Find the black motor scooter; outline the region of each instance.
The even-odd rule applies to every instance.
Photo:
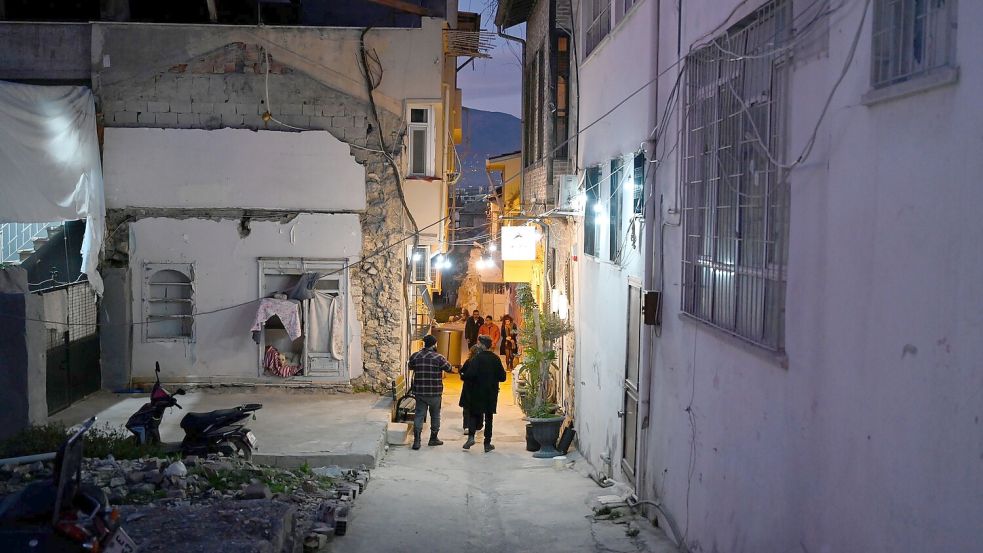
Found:
[[[98,485],[81,483],[81,468],[83,456],[83,435],[96,422],[94,417],[87,421],[63,443],[56,454],[52,479],[34,482],[15,494],[10,495],[0,500],[0,551],[7,553],[40,553],[100,551],[106,553],[136,553],[137,546],[120,525],[119,511],[111,507],[106,495]]]
[[[254,434],[240,422],[251,416],[255,419],[254,412],[262,408],[262,404],[245,404],[235,408],[213,411],[205,413],[187,413],[179,424],[185,432],[185,439],[179,444],[166,444],[165,448],[180,452],[184,455],[195,455],[204,456],[211,453],[218,453],[250,459],[258,441]],[[156,363],[156,381],[151,391],[150,402],[145,404],[127,420],[126,428],[133,433],[137,442],[141,444],[161,444],[159,427],[166,409],[172,407],[182,408],[176,397],[187,393],[182,389],[178,389],[172,396],[161,385],[159,376],[160,366]]]

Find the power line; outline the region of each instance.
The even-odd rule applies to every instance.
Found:
[[[431,224],[396,241],[392,242],[354,262],[346,262],[343,267],[324,274],[322,278],[334,275],[361,264],[388,251],[412,238],[418,237],[420,233],[441,223],[450,217],[445,216]],[[107,327],[140,326],[153,323],[141,321],[126,323],[76,323],[30,318],[0,313],[0,317],[35,322],[66,326]],[[239,308],[258,302],[266,298],[258,298],[243,302],[206,311],[195,312],[191,315],[196,318],[202,315],[207,315]]]

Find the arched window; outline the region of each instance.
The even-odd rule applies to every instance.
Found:
[[[147,263],[144,267],[143,291],[144,341],[194,341],[194,306],[193,265],[172,263]]]

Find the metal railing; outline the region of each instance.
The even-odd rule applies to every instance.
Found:
[[[40,238],[47,238],[47,227],[52,226],[61,226],[60,222],[40,223],[6,223],[0,224],[0,262],[20,262],[19,251],[26,249],[33,249],[33,241]]]

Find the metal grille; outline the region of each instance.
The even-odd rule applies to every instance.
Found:
[[[789,40],[790,2],[779,0],[769,2],[710,43],[687,57],[686,123],[684,148],[683,215],[684,242],[682,311],[751,342],[775,350],[782,350],[788,223],[788,186],[779,165],[785,146],[785,113],[788,70],[782,45]]]
[[[33,250],[33,243],[35,239],[48,237],[47,228],[52,227],[60,227],[62,222],[49,222],[45,223],[6,223],[0,224],[0,262],[16,262],[20,260],[19,252],[26,249]]]
[[[588,14],[590,18],[586,33],[585,56],[589,55],[597,46],[610,30],[610,0],[591,0],[590,3],[591,10]]]
[[[81,282],[67,287],[68,322],[74,323],[69,328],[69,341],[73,342],[88,337],[96,335],[98,329],[97,325],[98,307],[96,296],[87,282]]]
[[[953,60],[955,25],[954,0],[875,0],[872,36],[872,87],[879,88],[905,81],[934,69],[950,64]]]

